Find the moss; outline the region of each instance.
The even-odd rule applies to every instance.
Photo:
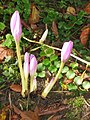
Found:
[[[67,119],[65,120],[80,120],[82,112],[82,110],[84,102],[82,97],[80,96],[81,97],[77,97],[73,99],[70,99],[69,106],[70,104],[70,109],[66,115],[66,117]]]

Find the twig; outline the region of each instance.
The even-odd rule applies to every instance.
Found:
[[[23,37],[24,39],[30,42],[35,43],[41,45],[43,45],[47,47],[51,48],[55,50],[61,51],[62,50],[56,47],[50,46],[46,44],[45,44],[32,40],[27,39],[29,38]],[[88,65],[90,65],[90,62],[87,61],[82,59],[82,58],[79,57],[74,55],[75,54],[71,54],[69,55],[76,59]]]
[[[90,104],[86,101],[84,97],[83,98],[83,99],[87,106],[90,107]]]

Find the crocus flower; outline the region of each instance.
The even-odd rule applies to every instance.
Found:
[[[11,18],[10,24],[11,32],[16,42],[18,42],[20,40],[22,32],[22,27],[20,19],[19,12],[17,11],[15,11]]]
[[[24,70],[23,72],[22,62],[20,50],[20,44],[19,46],[20,42],[19,41],[21,37],[22,31],[22,27],[20,19],[19,12],[17,11],[15,11],[11,18],[10,24],[11,32],[15,40],[16,45],[16,49],[18,61],[18,64],[20,72],[22,85],[22,96],[25,97],[26,88],[25,83]]]
[[[37,68],[37,62],[36,58],[32,53],[30,56],[30,76],[34,76],[35,73]]]
[[[29,53],[27,51],[24,56],[24,71],[25,83],[24,82],[25,86],[25,90],[28,91],[28,79],[30,66],[29,61]]]
[[[47,98],[46,97],[55,84],[59,78],[59,76],[64,66],[65,62],[69,59],[73,46],[73,42],[71,41],[67,42],[65,42],[62,48],[61,55],[61,64],[59,69],[54,79],[52,79],[48,85],[46,87],[42,93],[41,97],[42,96],[43,98]]]
[[[61,53],[61,62],[65,62],[64,63],[69,59],[73,46],[73,42],[71,41],[67,42],[66,41],[63,45]]]
[[[24,58],[24,72],[25,78],[27,78],[29,74],[30,65],[29,62],[29,54],[30,53],[26,52]]]
[[[35,75],[37,68],[37,62],[36,58],[32,53],[30,56],[30,93],[34,91],[36,88],[36,82]]]
[[[42,43],[45,41],[48,33],[48,29],[46,29],[41,38],[40,41]]]

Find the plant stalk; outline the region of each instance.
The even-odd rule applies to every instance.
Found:
[[[64,63],[62,61],[61,64],[57,74],[56,75],[53,81],[51,81],[48,85],[44,90],[45,91],[43,91],[41,96],[44,98],[46,98],[46,97],[54,85],[58,79],[61,72],[64,66]]]
[[[16,42],[16,49],[18,61],[19,68],[21,77],[22,87],[22,96],[25,97],[25,89],[26,91],[25,87],[25,83],[24,74],[23,70],[21,57],[20,48],[20,43],[18,42]]]
[[[33,86],[34,82],[33,84],[34,76],[31,76],[30,79],[30,93],[33,92],[34,88],[33,89],[34,84]]]

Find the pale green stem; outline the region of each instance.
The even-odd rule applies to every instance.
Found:
[[[30,93],[33,92],[34,88],[33,90],[33,84],[34,76],[31,76],[30,79]]]
[[[38,44],[43,45],[50,48],[60,51],[61,51],[61,49],[51,46],[38,42],[33,40],[31,40],[27,39],[29,38],[23,37],[24,39],[30,42]],[[90,62],[87,61],[82,59],[82,58],[79,57],[72,54],[69,55],[76,59],[90,66]]]
[[[16,49],[18,61],[19,68],[21,77],[22,87],[22,96],[25,97],[25,82],[23,69],[22,64],[21,56],[20,51],[20,47],[19,42],[16,42]]]
[[[61,64],[57,74],[56,75],[53,81],[49,84],[48,85],[44,90],[45,91],[43,91],[41,96],[44,98],[46,98],[46,97],[52,88],[55,84],[58,79],[63,67],[64,67],[64,63],[62,61]]]
[[[28,89],[28,76],[29,75],[25,76],[25,84],[24,82],[25,85],[25,89],[27,93]]]

